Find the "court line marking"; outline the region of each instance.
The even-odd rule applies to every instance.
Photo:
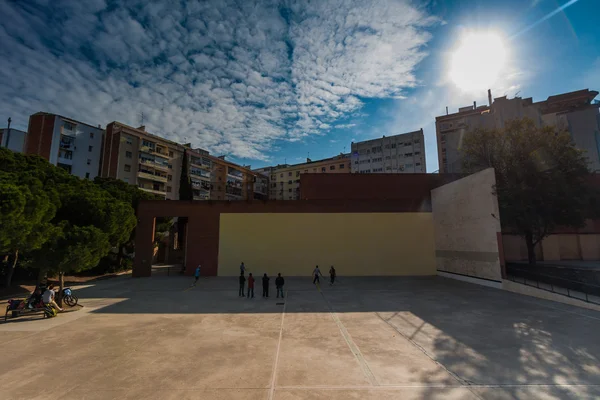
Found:
[[[370,369],[359,348],[354,342],[351,337],[351,336],[335,312],[329,301],[327,299],[322,291],[319,286],[318,290],[321,294],[329,309],[332,318],[336,324],[348,346],[358,362],[361,369],[365,375],[372,386],[380,386],[376,378],[373,373]]]
[[[287,304],[289,297],[289,293],[287,290],[285,293],[283,309],[282,311],[280,328],[279,335],[273,367],[272,376],[270,385],[269,398],[271,400],[274,398],[274,393],[275,391],[277,374],[278,364],[283,333],[284,321]]]

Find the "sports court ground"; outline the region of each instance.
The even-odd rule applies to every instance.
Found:
[[[312,285],[309,278],[288,278],[286,282],[287,298],[279,305],[271,286],[271,299],[261,299],[259,283],[255,299],[238,298],[237,278],[206,278],[190,289],[191,278],[166,276],[140,279],[119,278],[77,290],[84,307],[50,320],[19,320],[0,324],[0,399],[262,399],[292,400],[297,399],[507,399],[600,398],[600,313],[439,277],[417,278],[341,278],[338,286],[323,285],[322,291]]]

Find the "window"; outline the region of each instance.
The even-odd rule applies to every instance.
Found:
[[[405,155],[406,157],[410,157],[413,156],[413,153],[406,153]]]
[[[283,178],[283,173],[282,174],[281,172],[280,177]]]
[[[172,167],[173,169],[172,164],[168,164],[168,169],[172,169]]]
[[[132,152],[130,151],[126,151],[125,155],[127,159],[128,158],[131,159],[132,157]]]
[[[296,177],[300,176],[300,171],[296,171]]]
[[[91,152],[92,152],[93,146],[88,146],[88,151]]]
[[[289,191],[287,192],[290,192],[291,194],[292,190],[291,188],[287,190]]]
[[[407,164],[406,163],[405,168],[412,168],[413,166],[413,164]]]
[[[308,173],[308,169],[307,169],[303,172]]]
[[[390,156],[386,156],[386,160],[390,160],[391,157]]]
[[[420,151],[416,151],[418,152],[414,152],[415,157],[416,155],[420,155]]]
[[[331,165],[330,168],[330,170],[335,170],[335,165]]]
[[[296,179],[298,180],[295,180],[295,183],[300,183],[300,179]]]
[[[126,172],[130,172],[131,170],[131,165],[125,164],[124,167],[124,171]]]
[[[167,178],[167,179],[170,183],[172,180],[172,175],[168,175]]]
[[[126,144],[131,145],[132,145],[132,138],[128,136],[126,138]]]
[[[91,165],[91,159],[87,159],[87,165]]]
[[[394,144],[391,144],[391,148],[396,148],[396,143],[392,143]]]
[[[421,165],[421,163],[417,163],[414,165],[419,166]]]
[[[321,170],[321,172],[326,172],[326,167],[322,167]]]
[[[173,157],[174,155],[173,151],[169,151],[168,155],[169,153],[169,157]]]
[[[404,146],[407,147],[412,145],[412,142],[408,142],[404,143]]]
[[[357,159],[354,163],[355,165],[359,164],[359,162]]]
[[[91,132],[90,131],[89,136],[92,140],[94,138],[94,134],[95,133]]]
[[[313,172],[316,172],[318,170],[315,168],[313,168]]]
[[[344,164],[340,164],[339,167],[340,169],[344,169],[345,167],[345,165]]]
[[[67,130],[71,131],[75,128],[75,124],[68,122],[64,122],[64,126],[63,124],[65,130]]]
[[[290,171],[288,174],[289,178],[290,177],[292,176],[292,172]]]
[[[290,180],[289,179],[288,184],[292,184],[292,180]]]
[[[123,181],[127,183],[129,183],[129,177],[125,177],[124,179],[123,177]]]
[[[90,174],[88,171],[85,175],[85,178],[88,179],[90,178]]]
[[[167,186],[166,189],[167,193],[170,193],[172,191],[172,187],[171,186]]]

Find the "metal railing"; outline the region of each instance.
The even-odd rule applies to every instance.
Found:
[[[507,265],[507,278],[511,281],[551,292],[590,303],[600,305],[600,286],[595,284],[588,283],[560,277],[537,271],[528,270],[527,267],[519,267],[512,265]]]

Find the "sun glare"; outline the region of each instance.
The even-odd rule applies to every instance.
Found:
[[[500,36],[492,33],[471,33],[464,37],[452,55],[450,70],[450,78],[461,90],[468,91],[476,91],[488,89],[497,81],[505,65],[507,53],[502,40]]]

